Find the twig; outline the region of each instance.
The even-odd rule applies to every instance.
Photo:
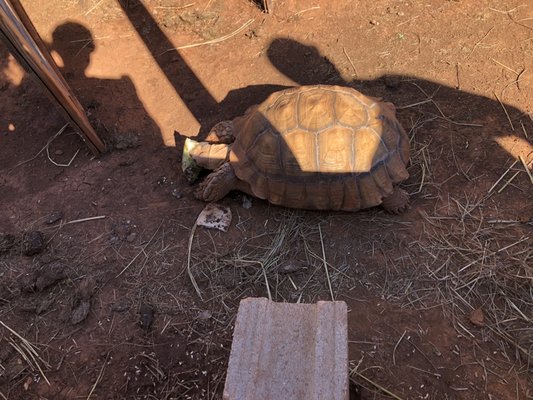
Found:
[[[56,162],[51,158],[49,150],[49,146],[47,146],[46,149],[47,156],[50,162],[51,162],[55,165],[61,167],[69,167],[72,163],[80,151],[82,149],[78,149],[67,164],[58,163]]]
[[[397,109],[405,109],[413,107],[424,104],[432,102],[432,99],[428,98],[428,99],[418,102],[410,104],[405,106],[397,107]]]
[[[299,11],[292,15],[292,17],[298,16],[299,15],[308,11],[319,9],[320,9],[320,6],[315,6]]]
[[[489,190],[488,193],[491,193],[498,184],[513,167],[517,164],[518,160],[515,160],[511,165],[500,177],[492,186]]]
[[[85,222],[102,219],[106,218],[105,214],[100,216],[90,217],[74,220],[63,223],[62,226],[72,224]]]
[[[266,272],[266,268],[265,268],[263,263],[260,263],[262,270],[263,275],[264,277],[265,283],[267,290],[268,297],[271,302],[272,300],[272,296]]]
[[[169,49],[162,52],[159,56],[168,52],[178,50],[192,48],[207,45],[219,43],[228,39],[236,35],[242,31],[252,23],[253,23],[255,19],[250,19],[238,29],[227,35],[211,40],[203,42],[186,45],[181,46]]]
[[[394,366],[396,365],[395,356],[395,352],[400,343],[405,335],[407,331],[408,330],[404,330],[403,334],[401,336],[397,342],[393,350],[392,356],[393,360],[393,364]]]
[[[501,66],[518,75],[520,74],[516,71],[507,66],[502,63],[498,61],[493,58],[491,58],[492,61]]]
[[[508,113],[503,103],[495,92],[493,92],[494,95],[500,104],[504,111],[510,124],[512,131],[515,131],[514,126]]]
[[[7,173],[9,173],[13,170],[20,166],[32,161],[38,157],[43,151],[45,151],[53,140],[63,133],[63,131],[67,128],[68,124],[65,124],[58,132],[49,139],[44,147],[30,159],[23,161],[19,163],[7,171]]]
[[[437,103],[433,99],[434,96],[440,88],[440,85],[431,96],[416,83],[411,81],[411,85],[412,84],[418,88],[437,109],[441,115],[441,118],[450,123],[460,126],[462,126],[483,127],[483,125],[479,124],[468,123],[458,122],[453,120],[445,115]]]
[[[140,255],[144,253],[144,251],[150,244],[155,237],[156,235],[163,223],[163,221],[161,221],[161,222],[156,230],[152,236],[149,240],[141,249],[137,254],[121,271],[115,278],[117,278],[121,276],[132,264]]]
[[[524,125],[522,121],[520,121],[522,129],[524,133],[524,136],[527,138],[525,139],[529,139],[529,137],[526,130]]]
[[[159,6],[153,7],[156,9],[169,9],[178,10],[188,8],[194,5],[196,3],[191,3],[181,6]]]
[[[402,398],[401,398],[377,383],[371,380],[360,373],[354,370],[352,370],[350,375],[355,375],[361,378],[382,392],[391,397],[397,400],[402,400]]]
[[[493,27],[489,29],[485,35],[475,44],[472,50],[466,58],[467,59],[469,58],[476,49],[479,44],[488,36],[495,27],[493,25]]]
[[[532,184],[533,184],[533,176],[530,170],[528,165],[522,156],[523,155],[519,155],[519,158],[522,163],[523,166],[526,172],[529,177]]]
[[[348,54],[344,46],[343,47],[343,51],[348,60],[354,71],[354,75],[356,78],[358,77],[358,73],[356,68],[354,64]]]
[[[187,271],[191,282],[196,292],[201,300],[203,300],[199,287],[192,273],[191,268],[191,252],[193,240],[197,225],[197,221],[195,221],[190,233],[188,245],[187,264]]]
[[[511,176],[511,177],[497,192],[497,193],[501,193],[514,179],[521,171],[520,170]]]
[[[432,375],[438,378],[442,377],[442,375],[437,373],[435,373],[418,368],[410,365],[407,365],[407,367],[417,371],[423,372],[427,374]]]
[[[459,89],[461,88],[460,79],[459,66],[459,62],[456,62],[456,75],[457,85],[457,89]]]
[[[97,1],[99,2],[97,3],[83,15],[87,16],[89,14],[99,6],[103,1],[104,0],[99,0],[101,1]]]
[[[321,245],[322,253],[322,259],[324,264],[324,268],[325,272],[332,301],[335,301],[333,292],[332,288],[328,269],[325,252],[322,233],[320,224],[318,224],[319,233]]]
[[[35,358],[36,356],[40,360],[48,367],[50,366],[41,358],[37,352],[38,348],[11,328],[4,323],[5,322],[0,321],[0,324],[6,328],[20,340],[25,349],[27,349],[27,353],[33,360],[32,364],[25,354],[26,354],[22,349],[13,342],[9,342],[33,368],[34,363],[44,380],[47,382],[48,386],[52,386],[43,371],[39,363]]]
[[[106,358],[103,364],[98,376],[87,397],[86,400],[89,400],[92,394],[96,388],[101,379],[106,365],[109,357],[109,353],[107,353]]]

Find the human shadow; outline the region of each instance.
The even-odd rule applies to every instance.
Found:
[[[394,103],[398,110],[398,118],[410,132],[412,147],[429,145],[432,150],[443,155],[440,159],[444,165],[435,168],[437,175],[441,170],[441,176],[435,177],[442,182],[451,177],[447,173],[455,171],[451,184],[471,184],[483,175],[491,175],[492,182],[499,177],[511,158],[516,158],[521,147],[521,154],[528,160],[533,159],[531,140],[533,129],[533,118],[527,112],[507,104],[501,104],[497,101],[480,95],[469,93],[458,88],[407,75],[386,75],[370,80],[356,79],[347,81],[332,62],[322,55],[316,47],[303,44],[288,38],[276,38],[270,44],[267,51],[270,62],[283,74],[300,85],[332,84],[352,87],[368,95],[383,98]]]
[[[52,43],[48,44],[50,51],[58,56],[62,64],[60,70],[85,109],[92,124],[111,145],[115,149],[123,149],[137,146],[143,136],[149,135],[159,137],[160,133],[159,127],[149,115],[138,95],[134,84],[129,76],[124,75],[117,79],[113,79],[87,76],[87,70],[91,62],[91,57],[96,48],[91,32],[81,24],[74,22],[66,22],[57,26],[52,33]]]

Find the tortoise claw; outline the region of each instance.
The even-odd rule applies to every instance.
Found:
[[[398,187],[395,187],[393,193],[387,197],[383,199],[382,204],[383,208],[387,211],[396,215],[405,212],[409,207],[409,194],[404,190]]]

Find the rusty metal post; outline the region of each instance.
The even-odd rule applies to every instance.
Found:
[[[45,90],[60,107],[73,127],[78,131],[92,152],[96,155],[106,150],[104,144],[90,124],[82,106],[76,98],[73,92],[63,77],[31,21],[22,6],[19,0],[0,0],[0,39],[3,40],[17,61],[43,86]]]

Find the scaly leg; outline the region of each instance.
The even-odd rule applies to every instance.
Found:
[[[223,121],[218,123],[214,126],[206,137],[205,141],[212,143],[218,143],[231,144],[235,139],[233,132],[233,121]]]
[[[409,196],[407,192],[399,187],[395,186],[392,194],[387,197],[383,199],[382,204],[383,208],[387,211],[391,213],[398,214],[403,212],[408,209],[409,201]]]
[[[232,190],[239,188],[239,180],[235,174],[232,166],[226,162],[219,167],[206,177],[199,185],[195,193],[195,197],[206,202],[212,202],[220,200]]]

